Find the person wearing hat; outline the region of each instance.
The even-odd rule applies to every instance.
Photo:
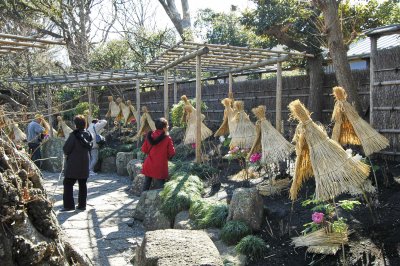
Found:
[[[40,144],[42,140],[42,135],[45,131],[45,128],[41,126],[41,123],[43,119],[43,115],[39,114],[36,114],[34,120],[33,120],[28,124],[27,131],[27,139],[29,150],[29,154],[31,155],[31,159],[40,169],[41,165],[41,160],[40,162],[41,157]]]

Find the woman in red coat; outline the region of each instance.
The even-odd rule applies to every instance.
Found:
[[[168,121],[164,118],[160,118],[155,121],[156,131],[150,131],[146,136],[145,142],[142,146],[142,152],[148,155],[144,162],[142,172],[145,176],[145,180],[143,188],[143,191],[149,190],[153,180],[155,189],[163,187],[165,182],[168,177],[168,160],[172,158],[175,154],[175,150],[172,139],[168,134]]]

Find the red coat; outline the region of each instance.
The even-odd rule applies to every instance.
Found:
[[[156,130],[148,133],[144,142],[141,149],[143,153],[147,154],[147,157],[144,162],[143,166],[142,173],[146,176],[158,179],[168,179],[168,160],[175,155],[175,150],[172,139],[169,135],[165,135],[163,130]]]

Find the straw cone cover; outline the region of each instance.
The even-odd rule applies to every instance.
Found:
[[[335,104],[332,116],[332,121],[335,123],[332,134],[332,139],[343,145],[351,144],[356,145],[361,145],[367,157],[374,152],[377,152],[389,146],[389,140],[375,130],[371,125],[360,117],[355,109],[347,100],[347,92],[341,87],[333,87],[333,94],[335,98]]]
[[[217,131],[215,132],[214,136],[221,136],[229,134],[229,132],[233,130],[235,122],[232,119],[236,113],[236,112],[232,107],[232,103],[233,99],[229,98],[224,98],[221,102],[224,106],[225,107],[223,121],[221,125]]]
[[[187,125],[184,140],[184,144],[191,144],[196,142],[196,122],[197,110],[189,103],[190,104],[185,104],[184,109],[184,113],[185,113],[184,117],[186,118]],[[211,136],[212,135],[212,131],[202,122],[201,123],[201,139],[202,141]],[[203,121],[205,117],[202,113],[201,115],[202,119],[201,120]]]
[[[242,148],[246,148],[250,149],[252,147],[254,140],[256,136],[256,129],[254,124],[250,121],[249,116],[245,113],[244,109],[244,105],[243,101],[235,101],[234,106],[237,112],[233,118],[232,117],[232,122],[235,123],[233,130],[231,130],[231,137],[232,137],[230,145],[231,148],[237,147]]]
[[[364,163],[348,156],[346,152],[337,142],[330,139],[327,135],[325,131],[311,120],[309,111],[305,107],[298,99],[289,104],[289,109],[293,118],[299,121],[295,136],[296,144],[296,157],[295,173],[290,192],[290,196],[292,200],[296,199],[302,182],[313,173],[316,183],[316,200],[326,200],[331,199],[343,193],[346,193],[356,188],[362,187],[365,180],[369,175],[370,167]],[[308,146],[309,152],[307,151]]]

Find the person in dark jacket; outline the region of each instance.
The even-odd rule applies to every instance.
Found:
[[[89,174],[89,158],[92,145],[92,136],[86,129],[86,122],[85,117],[81,115],[77,115],[74,119],[74,121],[76,128],[69,136],[63,147],[63,150],[66,157],[65,177],[63,183],[64,187],[63,200],[63,207],[62,211],[70,211],[75,209],[73,194],[73,187],[77,180],[79,185],[78,204],[77,209],[82,210],[86,210],[87,190],[87,181]]]
[[[171,138],[168,133],[168,121],[164,118],[160,118],[155,121],[156,130],[148,132],[146,138],[142,147],[142,152],[148,155],[144,162],[142,172],[145,176],[145,180],[143,188],[143,191],[149,190],[152,182],[154,182],[154,189],[162,188],[165,182],[168,177],[168,160],[172,158],[175,154],[175,149]]]

